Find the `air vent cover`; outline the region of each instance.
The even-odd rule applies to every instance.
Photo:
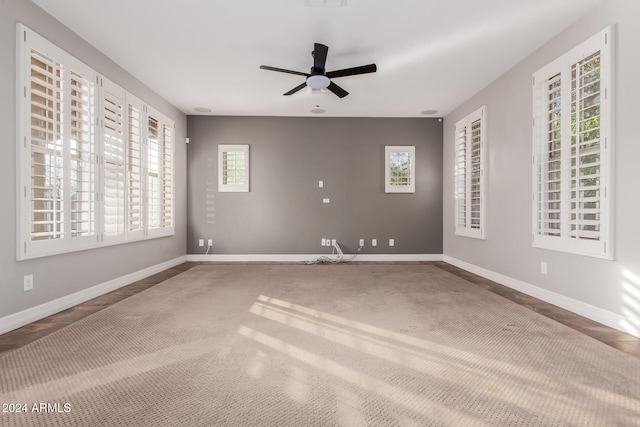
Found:
[[[342,7],[346,6],[347,0],[305,0],[305,6],[318,7]]]

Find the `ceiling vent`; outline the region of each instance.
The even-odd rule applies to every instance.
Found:
[[[305,6],[316,7],[342,7],[346,6],[347,0],[305,0]]]

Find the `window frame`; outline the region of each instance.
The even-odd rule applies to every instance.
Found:
[[[16,260],[23,260],[174,234],[175,123],[74,57],[22,24],[17,22],[16,106],[17,122]],[[126,201],[129,190],[125,175],[129,167],[126,157],[128,121],[126,115],[127,102],[134,99],[139,102],[147,120],[148,111],[157,118],[163,129],[163,140],[160,145],[160,228],[149,229],[146,220],[142,231],[138,235],[127,230],[128,207]],[[51,208],[47,204],[54,207],[61,205],[59,212],[44,216],[42,220],[63,224],[62,232],[53,237],[38,240],[34,234],[41,220],[34,216],[37,208],[46,215]],[[37,57],[57,65],[52,74],[37,73],[32,77],[32,59]],[[52,199],[47,197],[51,172],[63,185],[51,187],[60,195]],[[119,114],[104,109],[120,103],[124,109],[114,130],[113,118]],[[124,158],[117,166],[113,162],[113,150],[123,152]],[[114,213],[115,231],[108,233],[107,216]],[[42,113],[32,111],[32,102],[38,102]],[[117,183],[114,200],[111,186],[115,174]],[[55,156],[56,170],[52,173],[51,156]],[[35,175],[32,165],[41,169],[41,175]],[[43,152],[41,161],[31,155]],[[41,195],[33,194],[41,184]],[[111,120],[110,129],[106,128],[107,119]],[[119,139],[114,149],[113,138]],[[148,135],[141,135],[144,143]],[[142,203],[148,203],[146,194]],[[53,85],[47,79],[55,79]],[[171,176],[164,180],[166,172]],[[42,208],[33,207],[42,203]]]
[[[218,144],[218,192],[250,192],[250,149],[248,144]],[[229,152],[242,153],[244,156],[244,173],[246,178],[244,183],[240,184],[226,184],[224,181],[225,171],[226,171],[224,163],[224,154]]]
[[[488,149],[487,138],[487,105],[481,107],[455,123],[454,138],[454,196],[455,202],[454,215],[455,235],[486,240],[486,214],[487,210],[486,195],[487,190],[486,179],[486,153]],[[478,156],[473,155],[473,126],[476,122],[480,125]],[[472,173],[474,157],[479,160],[478,182],[474,183],[474,177]],[[477,195],[478,207],[476,211],[471,208],[473,204],[473,189],[473,185],[479,185],[479,190]],[[473,215],[475,211],[479,215],[477,227],[473,223]],[[461,212],[462,197],[464,197],[464,212]],[[462,133],[464,131],[464,141],[461,141]]]
[[[613,259],[613,144],[614,44],[612,27],[609,26],[533,73],[533,123],[532,212],[532,243],[533,247],[611,260]],[[576,166],[571,165],[572,148],[576,153],[577,159],[583,159],[579,141],[572,147],[573,134],[572,89],[572,68],[599,52],[600,59],[599,103],[598,120],[599,135],[598,142],[598,174],[594,176],[598,181],[597,208],[593,209],[593,220],[580,219],[580,208],[581,201],[578,195],[585,188],[578,183],[586,176],[580,174],[581,170],[589,167],[581,162]],[[560,116],[551,116],[549,96],[549,82],[559,78],[560,105],[556,109]],[[585,224],[591,222],[597,229],[597,240],[579,236],[580,220]],[[551,126],[550,116],[560,123],[558,135],[552,142],[545,128]],[[550,149],[559,152],[559,169],[553,170],[548,167]],[[555,181],[559,182],[553,190],[560,197],[556,199],[546,198],[545,193],[553,192],[550,184]],[[546,229],[545,223],[556,222],[560,228]],[[578,190],[572,189],[572,180],[577,183]],[[572,204],[576,205],[574,211],[575,221],[572,216]],[[553,171],[560,179],[551,179]],[[570,230],[574,221],[576,232]],[[560,145],[546,145],[555,141]],[[572,177],[572,171],[576,174],[577,178]],[[572,198],[572,191],[578,194]]]
[[[415,179],[416,175],[415,158],[415,146],[385,146],[385,193],[415,193]],[[392,163],[391,159],[393,155],[399,153],[409,155],[409,165],[408,184],[406,185],[396,184],[392,183]]]

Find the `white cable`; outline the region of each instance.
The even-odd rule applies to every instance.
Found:
[[[337,258],[333,259],[328,256],[322,256],[313,261],[300,262],[300,264],[311,265],[315,264],[328,263],[340,263],[349,262],[353,261],[362,250],[363,246],[359,246],[355,254],[349,258],[345,258],[343,253],[338,243],[337,242],[333,244],[331,256],[336,255],[337,250]]]

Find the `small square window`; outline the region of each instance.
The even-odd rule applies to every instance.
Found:
[[[218,145],[218,178],[219,176],[218,189],[221,192],[249,192],[249,145]]]
[[[385,193],[415,193],[415,146],[385,146]]]

